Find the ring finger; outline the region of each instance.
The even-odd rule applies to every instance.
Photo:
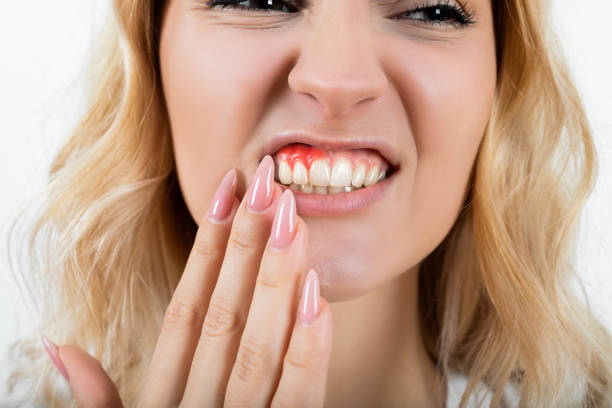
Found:
[[[237,406],[268,407],[280,378],[283,360],[288,345],[297,307],[297,294],[299,283],[305,269],[305,254],[307,239],[307,230],[304,222],[297,217],[294,198],[291,190],[285,190],[275,216],[271,235],[262,260],[248,316],[225,395],[225,406]]]

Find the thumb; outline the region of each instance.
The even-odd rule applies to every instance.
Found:
[[[102,367],[99,361],[77,347],[73,346],[58,346],[45,337],[41,336],[45,348],[58,370],[67,380],[74,398],[79,408],[92,408],[113,407],[111,408],[123,407],[117,388]]]

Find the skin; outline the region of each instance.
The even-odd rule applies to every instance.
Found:
[[[229,167],[238,167],[241,178],[237,196],[242,197],[263,154],[263,139],[286,129],[321,129],[328,132],[343,130],[385,137],[400,153],[401,175],[383,201],[363,212],[334,218],[305,218],[310,231],[310,263],[321,275],[323,297],[333,302],[356,298],[417,265],[447,234],[459,213],[473,162],[490,113],[495,87],[495,49],[489,0],[470,1],[480,23],[462,31],[453,28],[439,29],[392,21],[384,16],[401,13],[411,1],[393,8],[376,6],[379,2],[360,0],[320,0],[301,16],[280,12],[267,14],[193,9],[198,3],[192,0],[171,0],[163,23],[160,52],[163,85],[171,122],[177,167],[185,202],[196,221],[205,213],[218,181]],[[397,245],[408,238],[409,245]],[[382,237],[375,241],[370,236]]]
[[[328,406],[444,406],[445,390],[435,386],[436,369],[426,355],[418,325],[417,278],[419,263],[443,240],[452,227],[462,207],[474,161],[490,115],[497,80],[492,12],[489,0],[463,1],[473,13],[475,23],[462,30],[447,24],[433,25],[409,19],[395,20],[388,18],[415,7],[416,1],[315,0],[299,13],[204,10],[195,0],[171,0],[167,5],[162,23],[160,57],[163,87],[169,114],[180,185],[189,210],[200,226],[198,237],[221,251],[231,253],[230,230],[251,244],[251,271],[242,275],[254,285],[244,298],[231,303],[245,320],[239,330],[223,337],[228,353],[201,350],[206,342],[196,334],[182,338],[166,326],[159,339],[143,395],[178,400],[183,389],[202,391],[189,397],[192,402],[212,401],[202,394],[223,395],[231,401],[268,401],[278,391],[272,385],[280,376],[284,352],[293,339],[294,322],[286,316],[294,316],[299,296],[296,288],[303,280],[307,266],[317,269],[322,295],[321,314],[312,329],[301,332],[311,358],[320,363],[309,371],[282,379],[284,398],[306,404],[304,384],[311,384],[315,400]],[[296,236],[289,251],[296,251],[298,261],[278,260],[270,276],[288,275],[284,294],[276,293],[269,302],[257,301],[257,272],[266,261],[267,239],[281,191],[276,185],[273,203],[265,213],[254,215],[244,210],[244,197],[263,154],[263,139],[282,130],[313,129],[332,136],[342,131],[384,137],[399,153],[400,171],[382,200],[363,210],[335,217],[299,217]],[[239,351],[241,329],[244,337],[258,340],[271,356],[277,369],[242,382],[227,376]],[[230,168],[237,169],[235,216],[220,227],[204,221],[218,183]],[[177,291],[203,272],[225,276],[221,258],[188,265]],[[214,300],[212,281],[182,299],[210,310]],[[64,346],[59,351],[69,373],[83,355]],[[239,280],[227,280],[228,293],[238,296]],[[278,330],[260,330],[277,320]],[[101,375],[93,383],[107,384],[111,381]],[[195,351],[191,373],[186,365]],[[254,289],[253,302],[248,313],[248,301]],[[205,359],[208,369],[197,371]],[[171,361],[182,358],[182,365]]]

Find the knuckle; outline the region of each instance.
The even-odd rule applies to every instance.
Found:
[[[297,371],[317,371],[323,368],[326,364],[326,347],[320,340],[319,336],[314,333],[309,333],[298,330],[294,333],[284,358],[284,365],[288,370],[297,369]]]
[[[292,368],[296,369],[300,371],[310,371],[315,369],[320,366],[320,359],[317,354],[303,348],[293,349],[290,348],[287,352],[284,361],[284,365],[288,368]]]
[[[203,233],[204,237],[197,237],[194,242],[192,249],[195,255],[201,258],[209,259],[210,258],[214,258],[218,256],[218,251],[206,234]]]
[[[230,236],[228,243],[230,245],[235,249],[241,252],[252,252],[259,249],[262,245],[256,238],[247,233],[238,232]]]
[[[223,302],[216,301],[211,303],[204,319],[203,328],[203,335],[210,338],[226,336],[237,330],[241,324],[241,320],[237,312]]]
[[[195,304],[183,298],[179,297],[171,301],[166,309],[164,320],[164,326],[168,328],[174,329],[178,328],[181,329],[197,327],[201,326],[203,318],[203,310]]]
[[[288,284],[290,275],[284,271],[278,271],[280,272],[284,272],[286,273],[280,273],[270,270],[263,269],[257,276],[256,284],[265,288],[270,289],[276,289],[284,287]]]
[[[258,377],[269,371],[271,367],[271,356],[267,353],[263,347],[250,340],[243,340],[240,346],[237,354],[234,368],[236,377],[245,383],[249,383]]]

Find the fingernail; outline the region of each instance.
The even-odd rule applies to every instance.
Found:
[[[233,196],[234,196],[237,179],[235,169],[230,169],[223,178],[216,191],[209,209],[208,215],[208,219],[214,222],[219,222],[227,218],[231,211],[233,204]]]
[[[308,325],[315,321],[319,313],[319,301],[320,293],[318,276],[314,269],[310,269],[307,274],[303,287],[299,308],[299,319],[304,325]]]
[[[263,211],[269,207],[271,203],[273,188],[274,166],[274,162],[271,156],[266,155],[259,165],[255,174],[254,180],[247,193],[247,208],[253,212],[259,212]]]
[[[60,359],[57,346],[54,343],[44,336],[40,335],[44,346],[52,361],[64,378],[69,381],[69,376],[64,364]]]
[[[292,191],[287,189],[283,194],[275,213],[271,231],[270,242],[271,247],[280,250],[287,248],[292,242],[294,235],[296,223],[296,206],[294,197]]]

